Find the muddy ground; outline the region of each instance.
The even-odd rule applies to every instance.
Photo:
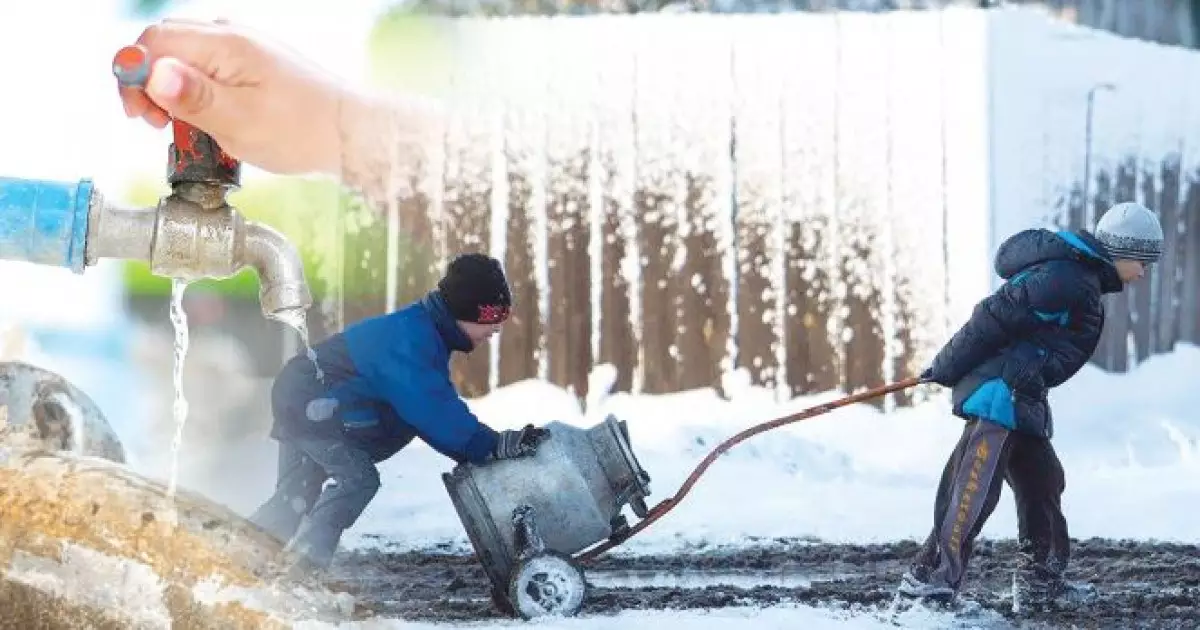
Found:
[[[753,550],[701,550],[670,556],[605,555],[585,567],[590,587],[581,615],[604,615],[632,609],[691,609],[794,603],[882,613],[893,603],[894,586],[917,548],[914,542],[874,545],[831,545],[799,541],[760,541]],[[1200,546],[1090,540],[1075,543],[1069,579],[1090,581],[1100,592],[1100,601],[1075,609],[1062,607],[1015,616],[1006,604],[1014,556],[1014,543],[980,541],[964,595],[995,612],[974,615],[972,622],[990,628],[1200,628]],[[501,617],[490,602],[488,580],[472,556],[440,551],[393,553],[352,553],[338,558],[334,578],[361,599],[361,617],[380,616],[431,621],[475,621]]]

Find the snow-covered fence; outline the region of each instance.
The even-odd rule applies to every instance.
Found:
[[[1120,371],[1155,353],[1170,351],[1177,341],[1200,342],[1200,52],[1116,37],[1100,31],[1075,28],[1022,12],[1000,12],[990,18],[990,80],[994,233],[1001,237],[1032,221],[1074,228],[1090,226],[1112,202],[1135,200],[1159,212],[1166,238],[1166,254],[1146,280],[1108,301],[1109,313],[1105,335],[1094,361]]]
[[[1104,94],[1096,98],[1089,198],[1105,205],[1115,160],[1125,155],[1152,165],[1166,160],[1164,140],[1180,144],[1187,128],[1160,125],[1154,115],[1167,103],[1182,116],[1191,72],[1200,71],[1196,55],[1083,31],[1039,16],[1007,10],[742,16],[654,16],[460,21],[454,26],[470,47],[451,84],[463,93],[461,114],[445,139],[444,169],[416,182],[416,195],[402,200],[391,229],[413,238],[369,257],[398,267],[394,295],[401,303],[427,289],[448,253],[484,249],[505,260],[519,308],[493,348],[479,350],[455,365],[457,380],[468,395],[529,377],[542,377],[584,393],[591,366],[612,363],[622,390],[663,392],[719,384],[721,374],[737,366],[782,394],[864,387],[914,373],[993,284],[990,257],[1002,237],[1029,224],[1069,224],[1070,192],[1082,178],[1087,83],[1122,54],[1127,72],[1112,81],[1155,81],[1161,89]],[[346,305],[347,323],[381,309],[364,303]],[[1151,284],[1183,297],[1181,282],[1155,279]],[[356,267],[364,254],[350,239],[346,251]],[[1139,58],[1174,64],[1168,68],[1137,66]],[[1157,332],[1161,348],[1180,334]],[[1191,257],[1172,253],[1164,269]],[[1141,126],[1163,139],[1142,141]],[[1129,319],[1118,303],[1113,321]]]

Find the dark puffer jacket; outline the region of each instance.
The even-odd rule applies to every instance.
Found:
[[[1097,345],[1104,322],[1103,294],[1121,291],[1123,286],[1112,260],[1102,245],[1086,231],[1057,233],[1042,229],[1029,229],[1013,235],[1001,245],[995,259],[995,271],[1006,283],[976,306],[971,317],[938,353],[930,366],[930,379],[953,389],[954,414],[966,418],[976,418],[1047,439],[1053,436],[1053,423],[1047,399],[1048,390],[1065,382],[1088,362]]]

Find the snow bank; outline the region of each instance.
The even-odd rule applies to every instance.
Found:
[[[618,627],[632,627],[640,625],[648,627],[686,628],[690,630],[791,630],[795,628],[810,630],[838,629],[843,630],[861,630],[902,626],[913,628],[938,628],[957,627],[950,616],[916,608],[896,616],[893,624],[875,616],[860,615],[834,610],[804,606],[783,605],[770,608],[735,607],[704,611],[632,611],[610,616],[539,620],[531,622],[517,620],[476,624],[456,624],[457,628],[536,628],[540,630],[607,630]],[[418,623],[395,620],[375,620],[340,626],[357,630],[440,630],[448,626],[442,624]],[[315,623],[301,623],[296,626],[296,630],[321,630],[331,626]]]
[[[950,413],[945,395],[935,395],[929,402],[886,414],[862,404],[760,435],[734,448],[711,468],[681,506],[623,547],[624,551],[646,553],[775,537],[811,537],[833,542],[868,542],[922,537],[928,531],[936,480],[962,426]],[[1057,433],[1054,440],[1069,479],[1064,502],[1073,536],[1200,541],[1191,506],[1200,503],[1200,487],[1193,482],[1200,469],[1200,420],[1193,411],[1200,405],[1200,391],[1192,381],[1200,369],[1200,348],[1182,344],[1172,353],[1154,357],[1126,375],[1109,374],[1090,366],[1051,395]],[[833,394],[774,403],[772,391],[747,386],[723,400],[710,388],[657,396],[620,394],[594,398],[587,414],[567,391],[533,379],[503,388],[470,404],[484,421],[500,429],[556,421],[588,427],[610,412],[627,421],[637,454],[652,477],[653,503],[673,494],[692,468],[719,442],[754,424],[828,400]],[[452,463],[419,442],[382,466],[384,489],[345,539],[351,547],[417,548],[447,543],[465,548],[466,541],[439,477]],[[1015,515],[1006,489],[999,508],[983,532],[984,537],[1014,537]]]

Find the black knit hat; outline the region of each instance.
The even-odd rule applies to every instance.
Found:
[[[503,322],[508,318],[512,305],[512,296],[499,260],[481,253],[459,254],[449,263],[445,275],[438,283],[438,288],[446,302],[450,313],[456,320],[486,324]]]

